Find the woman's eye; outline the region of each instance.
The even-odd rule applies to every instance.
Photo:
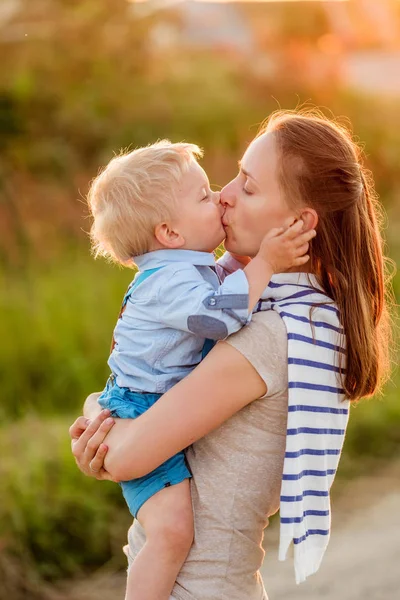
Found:
[[[209,196],[207,193],[202,199],[201,201],[205,201],[208,200]]]
[[[245,188],[243,188],[243,192],[244,191],[246,195],[251,195],[254,193]]]

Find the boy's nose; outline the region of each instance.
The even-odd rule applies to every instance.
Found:
[[[220,203],[220,199],[221,195],[220,191],[214,191],[213,194],[213,200],[216,205],[218,205]]]

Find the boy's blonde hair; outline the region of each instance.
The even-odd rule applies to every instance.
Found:
[[[90,233],[95,257],[102,255],[124,265],[129,264],[135,257],[151,250],[156,225],[172,217],[176,188],[191,162],[202,156],[202,151],[197,145],[186,143],[172,143],[168,140],[157,141],[157,143],[115,156],[92,182],[87,198],[89,208],[94,220]]]

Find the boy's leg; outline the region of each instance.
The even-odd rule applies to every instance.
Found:
[[[139,511],[137,517],[140,523],[144,527],[146,535],[146,542],[135,559],[129,571],[125,600],[168,600],[178,574],[184,562],[192,544],[194,527],[190,489],[190,480],[186,479],[181,483],[164,488],[146,501]]]

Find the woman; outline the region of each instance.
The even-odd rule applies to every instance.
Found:
[[[318,569],[329,535],[329,527],[309,526],[313,519],[322,524],[329,520],[329,490],[336,469],[347,419],[346,400],[355,401],[376,391],[387,371],[388,325],[382,245],[373,188],[360,161],[360,152],[346,131],[320,115],[277,112],[266,123],[243,155],[238,176],[222,190],[221,201],[225,208],[226,249],[236,255],[254,257],[267,230],[301,217],[307,228],[318,228],[305,273],[280,274],[259,307],[270,309],[256,314],[248,327],[218,344],[191,374],[163,396],[155,406],[136,420],[113,423],[104,412],[99,415],[95,394],[89,397],[84,409],[91,422],[81,417],[71,427],[73,452],[81,471],[101,479],[123,480],[144,475],[180,449],[188,447],[187,458],[193,474],[192,491],[195,519],[195,542],[176,583],[172,597],[176,600],[248,600],[266,598],[259,572],[264,553],[260,544],[269,518],[281,506],[281,558],[285,557],[288,544],[294,540],[297,581]],[[144,541],[141,527],[136,521],[129,532],[129,559],[137,553]],[[307,337],[294,332],[297,326],[311,331],[297,358],[293,358],[294,345]],[[307,381],[293,382],[293,373],[307,373]],[[289,443],[304,436],[304,442],[295,452]],[[292,484],[300,486],[300,493],[287,491]],[[275,299],[275,292],[284,289],[286,296]],[[324,469],[307,468],[313,461]],[[311,361],[301,352],[313,352]],[[303,526],[304,535],[295,534]],[[332,372],[338,383],[332,385]]]

